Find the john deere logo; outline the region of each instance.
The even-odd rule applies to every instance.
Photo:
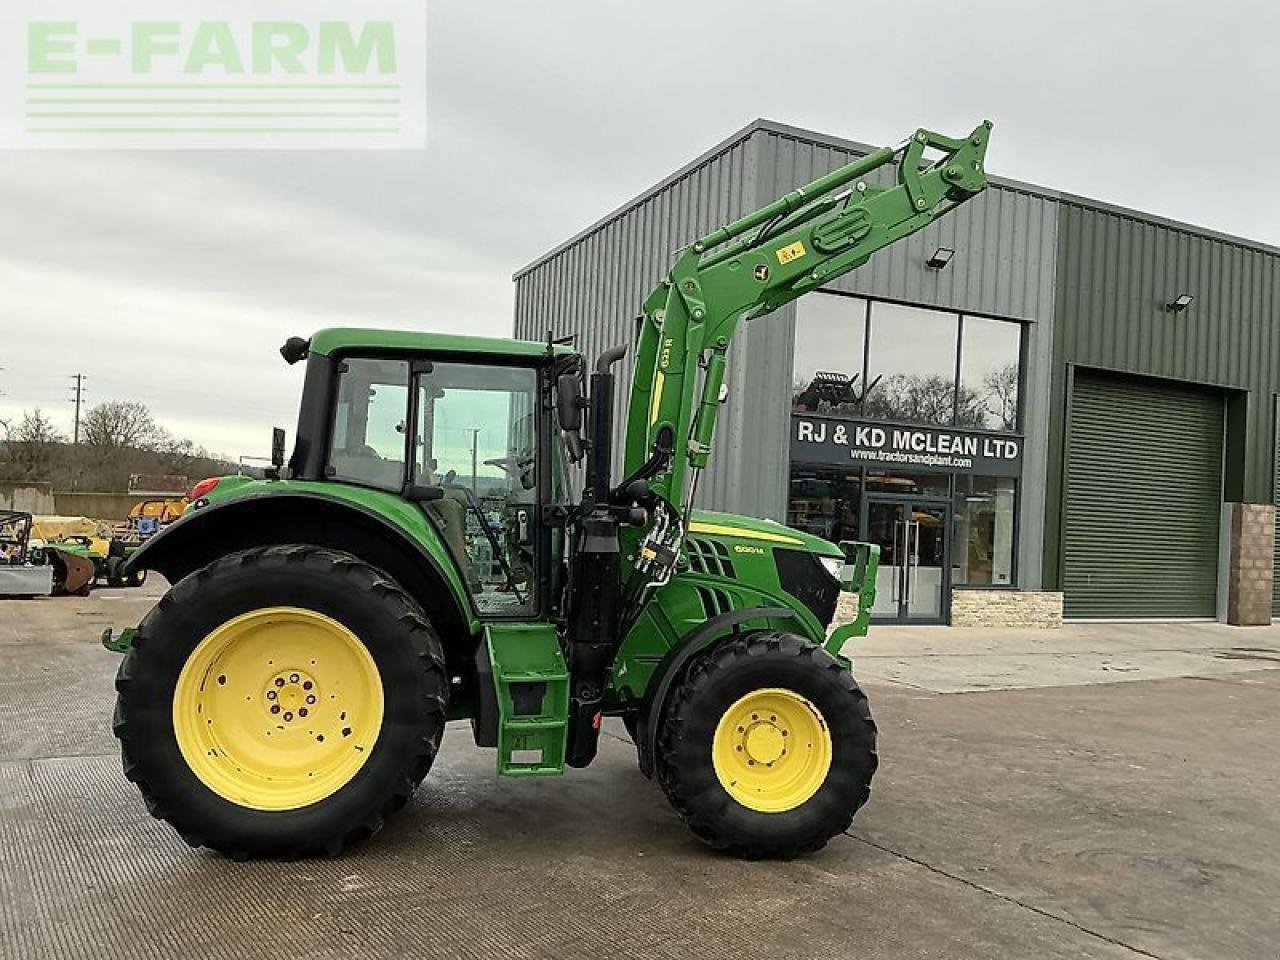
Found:
[[[756,280],[762,283],[767,282],[770,276],[770,268],[765,264],[760,264],[755,267],[754,274]]]

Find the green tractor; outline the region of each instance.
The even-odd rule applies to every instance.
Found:
[[[607,349],[591,367],[570,345],[363,329],[330,329],[284,344],[288,363],[306,362],[294,448],[285,470],[283,431],[276,429],[268,478],[222,477],[199,483],[186,514],[131,556],[126,572],[157,569],[173,586],[139,625],[103,642],[122,652],[115,723],[127,777],[139,786],[153,815],[169,821],[187,841],[237,857],[335,855],[402,807],[432,766],[448,720],[468,720],[476,745],[495,749],[499,775],[554,776],[596,757],[602,716],[621,717],[634,738],[642,771],[657,781],[692,832],[712,846],[745,857],[790,857],[818,849],[847,826],[866,799],[877,763],[875,725],[841,647],[866,631],[878,557],[870,544],[834,544],[771,522],[693,509],[725,388],[726,353],[740,327],[833,280],[982,191],[989,122],[959,140],[920,130],[899,146],[876,151],[690,244],[645,304],[636,343],[621,473],[614,475],[614,366],[629,348]],[[831,631],[843,581],[855,614]],[[896,180],[869,176],[896,167]]]

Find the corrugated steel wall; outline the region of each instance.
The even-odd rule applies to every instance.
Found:
[[[1170,378],[1240,391],[1228,402],[1226,499],[1265,503],[1272,499],[1272,397],[1280,380],[1280,255],[1266,249],[1066,198],[1060,203],[1056,337],[1046,529],[1046,580],[1051,584],[1059,582],[1062,477],[1066,364]],[[1195,296],[1192,306],[1181,314],[1168,311],[1165,305],[1182,292]]]

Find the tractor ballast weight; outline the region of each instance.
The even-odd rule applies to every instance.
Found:
[[[194,843],[240,856],[333,853],[377,828],[426,775],[448,719],[470,719],[477,744],[496,748],[498,773],[514,776],[557,774],[595,759],[604,716],[620,716],[633,736],[642,770],[657,780],[692,831],[712,846],[749,857],[792,856],[818,848],[847,825],[866,798],[876,765],[874,722],[841,648],[867,630],[879,556],[874,545],[833,543],[772,522],[694,509],[698,478],[708,462],[719,408],[728,398],[726,354],[739,328],[854,269],[982,190],[989,123],[958,140],[919,130],[898,147],[878,150],[690,243],[645,303],[635,348],[611,347],[592,366],[568,344],[338,328],[286,342],[281,356],[306,368],[294,448],[286,470],[278,437],[268,478],[225,477],[197,484],[185,515],[142,546],[125,569],[157,568],[174,586],[138,627],[104,643],[127,651],[119,672],[117,723],[127,770],[157,812]],[[611,475],[615,367],[632,352],[622,476]],[[857,593],[852,619],[831,629],[841,589]],[[572,500],[570,463],[582,463],[580,496]],[[879,169],[896,164],[895,183],[880,182]]]

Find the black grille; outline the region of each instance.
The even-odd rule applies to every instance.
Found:
[[[709,619],[732,610],[733,606],[729,597],[724,591],[700,586],[695,589],[703,609],[705,617]]]
[[[784,590],[799,600],[824,626],[829,624],[834,615],[839,595],[839,583],[822,565],[817,555],[808,552],[775,548],[773,553],[780,584]]]
[[[696,572],[733,579],[736,575],[727,547],[718,541],[689,538],[684,541],[690,569]]]

